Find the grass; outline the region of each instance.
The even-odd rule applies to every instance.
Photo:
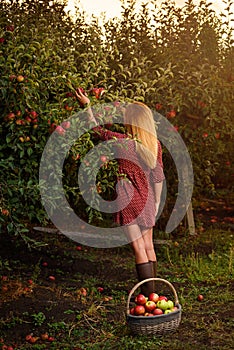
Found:
[[[128,246],[117,248],[112,250],[85,248],[79,253],[79,259],[83,259],[92,267],[99,265],[98,276],[91,271],[68,273],[66,264],[73,264],[77,256],[72,249],[72,243],[66,240],[59,245],[66,252],[59,266],[55,266],[54,271],[59,280],[53,285],[47,286],[41,265],[44,257],[39,257],[38,263],[31,267],[30,275],[34,277],[35,283],[35,292],[39,287],[46,291],[53,291],[58,307],[60,319],[54,314],[49,314],[53,309],[53,304],[48,303],[46,307],[33,312],[29,310],[25,310],[18,316],[12,311],[7,318],[0,318],[1,345],[6,344],[15,344],[15,349],[21,350],[32,349],[95,350],[150,349],[179,350],[184,349],[193,350],[214,349],[231,350],[233,345],[233,309],[234,303],[233,294],[233,237],[230,230],[211,229],[193,237],[187,236],[171,238],[172,245],[161,245],[156,247],[159,264],[159,277],[167,279],[175,286],[182,309],[182,321],[176,332],[162,337],[134,336],[130,333],[126,323],[126,312],[127,290],[136,284],[133,256]],[[54,336],[55,340],[51,342],[45,342],[38,340],[34,345],[24,341],[20,333],[16,339],[11,338],[17,328],[30,325],[33,334],[39,336],[42,331],[46,331]],[[17,265],[14,260],[6,260],[0,264],[4,273],[11,274],[11,282],[21,279],[22,284],[27,274],[30,265],[22,264],[18,271],[14,271]],[[14,300],[6,299],[14,305],[20,299],[14,293]],[[99,293],[96,288],[100,285],[104,285],[104,293]],[[85,288],[88,292],[87,296],[82,295],[80,287]],[[203,294],[204,299],[201,303],[197,299],[198,294]],[[114,274],[123,271],[123,277]]]

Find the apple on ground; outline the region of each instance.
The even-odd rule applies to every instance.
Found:
[[[163,313],[163,310],[158,308],[155,308],[153,312],[153,313],[155,316],[160,315],[164,314]]]
[[[204,298],[202,294],[199,294],[197,298],[198,301],[202,301]]]
[[[136,305],[134,308],[134,314],[137,315],[144,315],[145,313],[145,307],[142,305]]]
[[[147,301],[146,297],[142,294],[138,294],[135,299],[135,303],[139,305],[144,305]]]
[[[145,304],[145,310],[148,312],[152,312],[156,307],[156,305],[154,301],[150,301],[148,300]]]
[[[48,333],[45,333],[41,334],[41,339],[45,341],[45,339],[46,341],[49,337]]]
[[[159,299],[159,295],[156,293],[150,293],[148,299],[149,301],[153,301],[153,302],[157,303],[157,302]]]

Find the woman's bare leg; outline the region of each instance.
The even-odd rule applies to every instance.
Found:
[[[151,229],[143,230],[142,233],[142,238],[143,236],[145,250],[149,261],[156,261],[156,255],[153,242],[153,228],[149,228]]]
[[[139,264],[143,263],[148,262],[148,258],[145,247],[145,241],[142,235],[142,234],[141,230],[139,226],[134,224],[134,225],[125,226],[125,232],[132,247],[134,252],[136,265],[137,264]]]

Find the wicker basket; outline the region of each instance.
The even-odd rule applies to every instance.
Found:
[[[178,300],[178,297],[175,289],[172,284],[168,281],[160,278],[150,278],[142,281],[135,285],[129,294],[127,304],[127,323],[129,327],[131,332],[135,335],[162,335],[171,332],[175,331],[178,327],[180,323],[181,319],[181,314],[182,310]],[[157,316],[135,316],[130,314],[130,301],[133,294],[137,289],[142,284],[153,280],[165,283],[172,291],[174,295],[174,302],[175,306],[179,309],[174,312]]]

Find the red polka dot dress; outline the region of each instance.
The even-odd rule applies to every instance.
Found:
[[[116,156],[119,166],[119,173],[124,175],[118,178],[116,186],[117,198],[116,213],[114,213],[115,220],[120,226],[137,224],[142,227],[147,228],[153,227],[155,224],[155,213],[156,209],[155,204],[154,183],[158,183],[163,181],[165,177],[164,176],[162,158],[162,150],[160,142],[158,140],[158,153],[156,167],[151,169],[141,160],[136,151],[136,141],[127,137],[127,135],[110,131],[99,126],[94,128],[101,140],[105,140],[117,139],[116,144]]]

